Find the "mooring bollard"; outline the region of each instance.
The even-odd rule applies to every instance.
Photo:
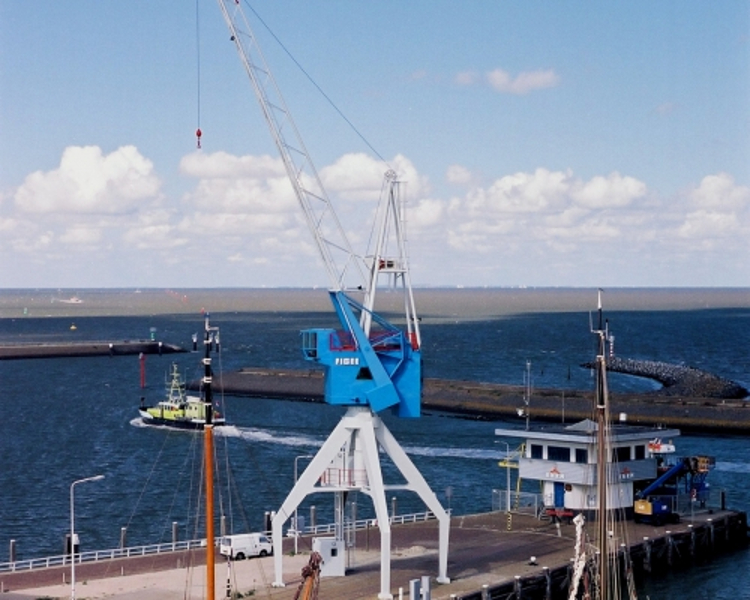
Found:
[[[421,600],[431,600],[431,584],[429,576],[421,576],[421,595],[422,593]]]
[[[669,566],[672,566],[673,562],[673,541],[671,531],[665,531],[666,536],[667,550],[667,561]]]

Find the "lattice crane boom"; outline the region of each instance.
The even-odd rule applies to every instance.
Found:
[[[314,165],[258,43],[256,37],[238,0],[217,0],[220,7],[241,61],[250,80],[273,139],[281,156],[288,176],[327,271],[332,289],[342,290],[347,288],[346,280],[352,270],[358,279],[354,285],[361,285],[365,280],[360,260],[353,251],[342,226],[333,208]]]
[[[279,89],[261,51],[256,38],[238,0],[218,0],[219,4],[242,63],[250,80],[273,139],[283,160],[289,178],[328,273],[331,284],[329,294],[342,329],[310,329],[302,332],[302,350],[305,358],[324,367],[326,372],[325,400],[330,404],[346,406],[368,406],[375,412],[392,407],[400,417],[419,417],[421,401],[421,341],[411,286],[405,242],[403,208],[398,193],[399,188],[395,173],[387,172],[377,223],[376,245],[365,276],[365,261],[354,253]],[[403,289],[406,333],[394,326],[374,311],[375,294],[381,274],[388,276]],[[361,302],[346,293],[350,289],[362,290],[364,297]],[[386,255],[389,239],[396,239],[394,255]],[[357,284],[347,283],[354,271],[359,276]]]

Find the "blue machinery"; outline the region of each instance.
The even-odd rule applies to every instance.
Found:
[[[670,521],[679,522],[679,516],[676,512],[675,502],[680,492],[680,484],[684,483],[684,492],[690,495],[691,502],[700,502],[703,506],[708,498],[709,492],[709,486],[706,480],[709,472],[715,465],[715,461],[712,457],[702,456],[684,457],[671,466],[644,489],[637,493],[634,505],[635,520],[651,521],[657,524]]]
[[[322,555],[321,575],[345,575],[344,498],[349,491],[360,491],[372,498],[381,538],[381,571],[379,599],[390,600],[390,560],[391,530],[385,491],[403,489],[416,492],[439,521],[438,582],[447,583],[447,560],[450,519],[420,473],[376,413],[388,408],[401,417],[419,417],[421,400],[421,340],[411,286],[404,230],[404,208],[399,195],[400,188],[395,172],[387,171],[375,226],[375,245],[370,255],[363,257],[354,254],[310,157],[238,0],[218,0],[233,42],[253,88],[329,277],[331,300],[342,329],[309,329],[302,332],[302,348],[305,358],[325,368],[325,399],[328,404],[347,407],[346,414],[308,465],[273,518],[274,586],[283,587],[283,526],[308,494],[331,491],[335,497],[336,532],[333,538],[314,538],[312,547]],[[373,310],[379,280],[383,277],[403,291],[405,331],[396,328]],[[380,452],[387,454],[406,482],[390,486],[384,482],[380,464]],[[361,290],[362,301],[356,300],[345,290]],[[359,274],[356,283],[349,282]]]
[[[302,349],[305,359],[326,366],[325,399],[329,404],[345,406],[369,406],[375,413],[390,407],[400,417],[420,417],[421,377],[421,352],[405,334],[373,313],[372,317],[383,327],[379,334],[366,337],[363,330],[355,325],[346,330],[310,329],[302,331]],[[330,295],[342,324],[357,324],[354,310],[364,311],[363,307],[341,292],[330,291]]]

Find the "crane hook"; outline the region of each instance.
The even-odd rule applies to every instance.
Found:
[[[200,128],[199,127],[196,131],[197,144],[197,148],[200,149],[201,149],[201,140],[202,132]]]

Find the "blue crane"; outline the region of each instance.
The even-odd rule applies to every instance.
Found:
[[[329,296],[340,325],[338,329],[315,328],[302,331],[303,357],[325,368],[325,402],[347,408],[346,414],[308,465],[271,521],[274,547],[281,548],[282,526],[308,494],[324,491],[335,492],[336,532],[334,538],[314,538],[323,559],[321,575],[345,575],[343,528],[344,499],[349,491],[361,490],[372,498],[381,538],[381,587],[378,598],[390,598],[390,521],[385,495],[386,489],[404,489],[416,492],[439,521],[438,582],[447,582],[447,559],[450,518],[419,472],[377,414],[390,407],[400,417],[420,417],[421,396],[421,339],[411,284],[405,233],[405,213],[396,172],[386,170],[375,226],[375,244],[370,255],[357,255],[353,250],[265,59],[239,0],[218,0],[233,42],[253,89],[330,280]],[[373,309],[380,279],[385,278],[403,293],[404,329],[398,329]],[[407,483],[386,486],[380,464],[380,451],[388,455]],[[283,552],[275,552],[275,586],[283,586]]]

